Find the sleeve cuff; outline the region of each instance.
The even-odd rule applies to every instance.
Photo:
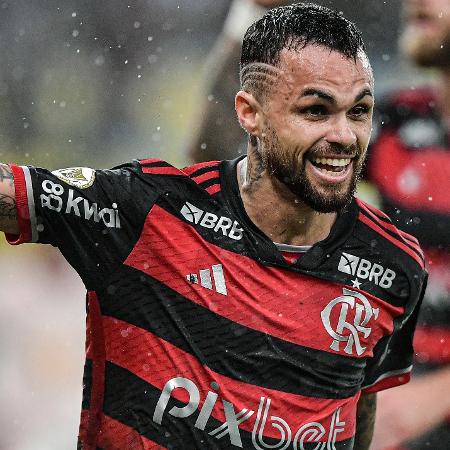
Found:
[[[32,191],[31,178],[30,172],[28,167],[13,165],[15,164],[9,164],[13,174],[15,187],[16,207],[19,229],[19,235],[5,233],[7,242],[13,245],[16,245],[27,242],[35,242],[37,239],[36,232],[33,229],[33,224],[35,216],[33,195]]]
[[[363,386],[361,390],[363,394],[368,394],[373,393],[387,389],[405,384],[410,381],[411,375],[412,366],[407,367],[409,368],[388,372],[382,375],[373,383],[367,386]]]

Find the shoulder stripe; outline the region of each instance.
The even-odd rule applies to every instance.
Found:
[[[383,212],[372,205],[366,202],[365,202],[359,198],[355,198],[359,206],[370,211],[381,219],[383,219],[391,223],[391,219]]]
[[[213,170],[195,176],[191,176],[192,179],[198,184],[205,183],[203,182],[208,181],[212,179],[218,179],[220,175],[218,170]]]
[[[161,159],[157,158],[150,158],[146,159],[138,160],[139,164],[142,166],[167,166],[171,165],[167,162]]]
[[[361,222],[368,226],[376,232],[388,240],[396,246],[412,257],[419,265],[424,270],[424,259],[415,251],[407,245],[402,242],[394,237],[381,227],[375,222],[361,212],[360,211],[358,218]]]
[[[207,161],[209,162],[200,163],[183,169],[183,172],[188,175],[194,182],[204,189],[211,195],[213,195],[221,191],[220,178],[220,173],[218,167],[221,161]]]
[[[182,176],[183,172],[180,170],[172,166],[168,166],[170,167],[143,167],[142,170],[143,173],[159,175],[173,175]]]
[[[213,195],[221,191],[221,187],[220,184],[215,184],[205,189],[210,195]]]
[[[179,169],[173,166],[169,163],[160,159],[154,158],[152,159],[139,160],[143,173],[149,174],[160,175],[176,175],[181,176],[185,174]]]
[[[211,170],[217,170],[217,166],[219,165],[220,161],[210,161],[206,162],[200,163],[184,168],[183,170],[187,175],[192,176],[196,176],[202,173],[207,172]]]
[[[367,204],[358,202],[362,209],[362,213],[366,215],[384,229],[388,232],[395,238],[399,238],[407,245],[413,250],[423,259],[424,255],[416,238],[400,230],[391,223],[390,219],[386,216],[389,222],[382,220],[369,208]]]

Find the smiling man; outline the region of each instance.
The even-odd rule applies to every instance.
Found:
[[[423,256],[415,238],[397,230],[383,213],[353,197],[370,136],[373,104],[373,76],[358,29],[341,15],[323,7],[301,4],[273,9],[249,28],[244,38],[241,63],[241,89],[236,96],[236,113],[249,138],[247,156],[236,160],[206,162],[180,170],[163,161],[152,159],[135,161],[107,171],[76,167],[53,172],[33,167],[1,166],[0,225],[11,243],[36,242],[55,244],[80,274],[88,290],[87,349],[79,447],[85,450],[199,449],[364,450],[370,447],[377,391],[408,382],[411,367],[413,330],[426,281]]]

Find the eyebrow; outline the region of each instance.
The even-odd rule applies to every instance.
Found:
[[[336,104],[336,100],[333,96],[326,92],[319,89],[313,88],[308,88],[303,91],[301,97],[312,96],[320,98],[332,104]],[[356,103],[366,96],[374,97],[370,89],[365,88],[357,95],[354,102]]]

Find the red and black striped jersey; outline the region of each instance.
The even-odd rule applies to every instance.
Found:
[[[11,243],[38,242],[57,246],[85,283],[87,290],[87,346],[79,446],[85,450],[140,449],[353,449],[357,404],[361,394],[408,382],[412,359],[412,336],[426,278],[422,253],[416,239],[396,229],[385,214],[356,199],[338,217],[328,237],[310,248],[299,258],[289,259],[248,219],[240,197],[236,174],[237,161],[208,162],[180,170],[161,160],[134,161],[111,170],[73,168],[50,172],[39,168],[13,166],[20,223],[20,236],[7,236]]]

